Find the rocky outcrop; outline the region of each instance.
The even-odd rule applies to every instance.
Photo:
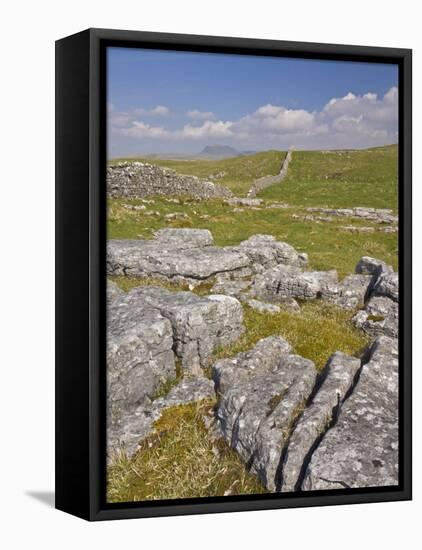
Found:
[[[212,373],[218,395],[217,417],[223,436],[238,453],[251,471],[258,475],[269,491],[289,492],[293,491],[397,484],[398,416],[397,340],[382,336],[372,344],[361,360],[338,352],[331,357],[322,372],[318,375],[312,362],[291,353],[290,345],[280,337],[273,336],[259,341],[253,349],[215,363]]]
[[[362,368],[359,380],[351,395],[342,407],[336,424],[327,433],[313,454],[308,466],[302,488],[308,490],[386,486],[398,485],[398,351],[397,340],[381,336],[373,344],[369,353],[369,360]]]
[[[184,402],[195,401],[206,396],[214,395],[213,384],[203,377],[203,369],[209,365],[212,353],[216,348],[234,342],[243,332],[243,312],[241,304],[234,298],[222,295],[201,297],[188,292],[171,292],[159,287],[140,287],[118,296],[109,304],[107,318],[107,415],[108,445],[110,450],[117,446],[132,452],[142,435],[146,434],[163,408]],[[176,378],[176,359],[180,360],[183,375],[195,376],[195,380],[184,380],[163,400],[154,400],[155,393],[162,383]]]
[[[290,148],[285,157],[281,165],[280,171],[278,174],[273,176],[269,175],[256,179],[246,195],[249,197],[254,197],[260,192],[270,186],[281,183],[287,175],[288,168],[292,158],[292,154],[293,148]]]
[[[307,261],[307,256],[298,252],[291,246],[286,243],[280,242],[270,235],[255,235],[235,246],[221,247],[212,246],[213,242],[212,235],[208,230],[192,229],[163,229],[157,232],[154,240],[108,240],[107,270],[110,275],[125,275],[143,277],[156,277],[176,282],[182,282],[195,285],[219,275],[228,275],[236,278],[250,276],[254,273],[279,264],[304,265]]]
[[[382,261],[368,257],[362,257],[356,267],[356,273],[348,276],[339,282],[336,270],[326,271],[304,271],[293,263],[278,264],[274,267],[261,271],[254,277],[250,290],[250,295],[259,299],[275,302],[283,301],[287,298],[312,299],[321,298],[346,309],[355,309],[364,305],[371,296],[381,296],[386,297],[394,301],[398,301],[398,274]]]
[[[233,198],[228,199],[224,202],[231,206],[236,206],[257,207],[263,205],[263,200],[261,199],[254,198],[233,197]]]
[[[276,490],[278,471],[282,451],[288,439],[290,431],[313,389],[317,373],[312,362],[299,356],[290,354],[290,345],[280,337],[271,337],[260,341],[254,349],[249,352],[240,354],[234,358],[217,362],[213,368],[213,377],[219,397],[219,404],[217,415],[223,435],[248,465],[251,470],[257,474],[270,491]]]
[[[182,175],[172,170],[151,164],[139,162],[122,162],[122,163],[107,166],[107,196],[114,197],[139,198],[151,196],[189,196],[199,199],[222,198],[231,197],[232,193],[228,188],[210,181],[202,180],[196,176]]]
[[[361,207],[336,209],[328,208],[309,207],[305,210],[312,213],[313,212],[320,213],[331,216],[336,216],[354,218],[361,220],[370,220],[379,223],[398,223],[398,216],[394,214],[392,210],[388,209],[380,209]]]
[[[170,391],[167,395],[152,402],[137,408],[129,414],[123,415],[116,421],[108,425],[107,437],[108,459],[110,461],[116,453],[124,451],[128,456],[133,455],[145,439],[154,433],[154,424],[161,416],[164,411],[170,407],[215,398],[214,385],[211,381],[203,377],[199,378],[191,378],[183,379],[174,387]]]

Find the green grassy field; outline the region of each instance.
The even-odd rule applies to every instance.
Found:
[[[294,152],[287,176],[281,185],[268,188],[259,195],[263,198],[284,201],[294,205],[342,208],[360,206],[397,209],[398,193],[398,154],[397,145],[355,151],[329,151],[325,152],[303,151]]]
[[[199,201],[178,197],[179,203],[168,202],[163,197],[152,197],[150,203],[127,199],[108,199],[108,239],[153,238],[155,230],[165,227],[188,227],[210,229],[217,245],[234,245],[256,233],[270,234],[309,254],[310,268],[320,270],[337,269],[340,278],[354,272],[357,261],[365,254],[381,259],[397,268],[398,248],[398,234],[379,232],[380,225],[375,222],[336,217],[330,222],[303,221],[308,206],[337,207],[365,206],[397,210],[397,147],[391,146],[361,151],[313,152],[294,152],[287,177],[281,184],[268,188],[260,196],[265,203],[257,209],[245,208],[240,211],[221,200]],[[204,417],[210,414],[213,402],[170,409],[157,424],[155,437],[146,443],[132,460],[120,455],[108,470],[108,496],[110,501],[119,502],[123,501],[263,492],[264,488],[245,468],[238,456],[222,441],[215,441],[205,428]],[[300,313],[282,311],[275,315],[259,313],[245,305],[244,310],[245,333],[235,344],[215,351],[214,359],[230,356],[250,348],[261,338],[275,334],[285,337],[299,354],[312,360],[318,369],[322,368],[331,354],[338,350],[359,357],[369,338],[349,322],[355,311],[346,311],[316,299],[302,304]],[[256,177],[277,173],[284,153],[272,151],[255,155],[217,161],[195,161],[145,160],[204,178],[224,172],[224,176],[213,180],[228,186],[238,195],[245,194]],[[125,292],[138,285],[163,284],[159,281],[112,277]],[[342,228],[349,225],[375,228],[373,233],[349,233]],[[207,282],[193,290],[200,294],[208,294],[213,282]],[[289,203],[287,208],[270,208],[274,201]],[[181,285],[165,284],[167,288],[174,290],[187,289]],[[179,219],[167,219],[166,214],[179,213]],[[145,205],[145,210],[130,210],[133,205]],[[170,384],[160,389],[160,396],[170,388]]]

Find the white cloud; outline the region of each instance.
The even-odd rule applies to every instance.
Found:
[[[394,86],[382,96],[370,92],[360,95],[349,92],[344,97],[330,99],[320,111],[310,111],[303,109],[289,109],[282,105],[267,104],[260,106],[253,112],[233,121],[211,120],[213,113],[194,110],[183,113],[185,117],[198,122],[186,123],[177,129],[151,125],[141,119],[145,116],[164,116],[170,113],[169,107],[159,106],[149,110],[137,109],[129,113],[109,111],[109,121],[111,133],[141,140],[194,140],[222,139],[234,142],[238,141],[251,148],[284,147],[291,145],[301,148],[326,148],[365,147],[397,142],[398,120],[398,89]]]
[[[215,116],[213,112],[209,111],[200,111],[196,109],[192,110],[190,110],[185,113],[188,118],[195,120],[209,120],[215,118]]]
[[[197,139],[208,138],[217,138],[230,137],[233,135],[231,131],[232,122],[228,121],[215,121],[217,122],[210,121],[206,121],[200,126],[185,125],[181,133],[182,137],[189,138]]]
[[[157,105],[157,106],[151,109],[138,108],[133,111],[133,113],[137,116],[167,116],[170,114],[170,110],[168,107],[161,105]]]

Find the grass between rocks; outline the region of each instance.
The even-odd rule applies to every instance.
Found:
[[[341,277],[354,272],[356,264],[362,256],[369,255],[383,260],[397,268],[397,255],[398,245],[397,234],[377,231],[383,226],[372,222],[333,216],[333,221],[318,223],[301,219],[293,219],[294,214],[302,217],[308,214],[303,207],[273,208],[268,201],[262,209],[243,208],[239,210],[218,200],[197,202],[179,198],[180,204],[169,203],[163,198],[154,198],[152,204],[145,204],[146,209],[140,211],[128,210],[125,205],[143,205],[142,200],[108,199],[109,213],[108,238],[113,239],[122,239],[153,238],[155,231],[165,227],[188,227],[209,229],[214,237],[215,244],[220,246],[235,245],[254,234],[271,234],[279,240],[287,242],[300,251],[307,252],[309,256],[311,269],[323,270],[336,269]],[[350,233],[341,228],[351,225],[357,227],[374,227],[375,233]],[[175,211],[187,217],[170,221],[164,216]]]
[[[111,160],[111,164],[115,164],[122,161],[139,161],[156,165],[172,169],[181,174],[192,175],[224,185],[233,191],[233,193],[239,196],[245,195],[253,183],[255,179],[268,175],[276,175],[280,171],[281,165],[286,153],[279,151],[266,151],[250,155],[242,156],[218,160],[203,160],[199,159],[191,160],[178,160],[136,157],[116,159]]]
[[[359,356],[369,341],[365,334],[349,322],[355,311],[347,311],[320,300],[315,300],[301,303],[301,312],[282,311],[277,314],[260,313],[247,306],[244,307],[244,322],[246,329],[244,334],[236,343],[216,351],[216,358],[230,357],[240,352],[250,349],[261,339],[273,335],[279,335],[285,338],[292,346],[295,353],[313,361],[317,369],[321,370],[325,365],[329,357],[336,351],[341,351],[350,355]]]
[[[108,469],[107,490],[108,502],[124,502],[212,496],[226,496],[230,494],[255,494],[264,493],[265,489],[255,477],[247,472],[243,463],[236,453],[230,448],[224,440],[211,437],[203,418],[212,416],[212,410],[215,403],[211,401],[204,401],[199,403],[173,407],[166,410],[155,424],[156,433],[143,442],[142,448],[132,460],[121,454]]]

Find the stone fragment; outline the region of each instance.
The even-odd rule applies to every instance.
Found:
[[[363,256],[359,261],[356,266],[355,271],[358,274],[362,274],[373,275],[377,279],[382,273],[386,273],[392,271],[392,268],[388,266],[385,262],[368,256]]]
[[[252,198],[248,198],[234,197],[223,201],[227,204],[231,206],[240,206],[253,207],[260,206],[264,203],[262,199]]]
[[[273,235],[255,234],[248,239],[240,243],[238,248],[249,257],[256,271],[259,272],[263,270],[280,264],[296,266],[303,266],[307,264],[308,258],[306,254],[297,252],[292,246],[284,242],[277,241]]]
[[[307,490],[354,488],[385,486],[397,486],[398,479],[398,341],[381,335],[373,343],[368,354],[368,362],[363,365],[360,377],[351,395],[342,406],[337,423],[329,430],[313,454],[307,469],[302,489]]]
[[[206,229],[174,228],[163,228],[155,232],[155,240],[161,245],[165,244],[166,248],[171,251],[172,247],[180,250],[194,248],[200,248],[214,245],[214,240],[210,231]],[[146,241],[150,243],[153,241]]]
[[[359,207],[351,208],[345,208],[337,209],[327,208],[312,207],[305,209],[309,212],[318,212],[330,215],[369,220],[379,223],[398,223],[398,216],[394,214],[392,210],[388,209],[380,209]]]
[[[269,372],[277,363],[278,359],[282,356],[291,352],[291,346],[286,340],[279,336],[272,336],[259,340],[253,348],[245,352],[241,352],[233,358],[221,359],[214,364],[212,370],[212,376],[216,386],[217,393],[222,394],[229,390],[231,386],[246,380],[259,374],[264,374]]]
[[[321,292],[321,298],[329,301],[345,309],[354,309],[363,305],[371,287],[372,279],[372,275],[353,274],[344,278],[341,282],[336,285],[327,285]]]
[[[250,287],[251,282],[247,280],[238,279],[234,280],[223,277],[217,277],[217,280],[210,291],[214,294],[224,294],[229,296],[233,296],[240,299],[242,293]]]
[[[367,303],[364,310],[360,310],[351,320],[357,327],[374,336],[383,335],[394,338],[398,338],[398,319],[399,315],[398,308],[398,304],[389,298],[382,296],[373,296]]]
[[[361,365],[360,360],[346,355],[340,352],[336,352],[327,363],[322,384],[309,406],[303,413],[294,429],[289,441],[282,469],[281,491],[286,492],[300,489],[301,477],[314,448],[319,442],[336,417],[341,406],[349,391],[353,386],[357,374]]]
[[[398,302],[399,296],[399,278],[397,272],[390,272],[386,273],[382,273],[375,284],[373,292],[373,296],[383,296],[387,297],[396,302]]]

